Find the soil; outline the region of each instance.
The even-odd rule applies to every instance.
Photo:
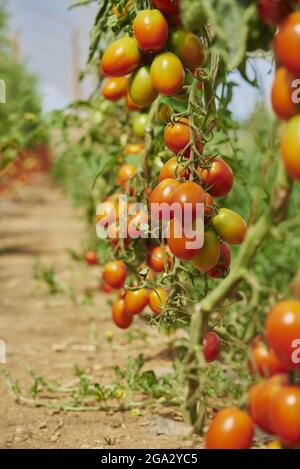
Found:
[[[74,381],[74,365],[76,364],[95,381],[108,384],[113,377],[112,365],[125,365],[128,357],[143,353],[149,367],[158,373],[171,368],[171,361],[168,352],[168,339],[137,319],[133,329],[138,337],[134,340],[128,340],[127,336],[112,325],[109,306],[107,301],[110,297],[99,291],[100,268],[88,266],[71,258],[68,248],[80,253],[82,239],[86,236],[84,221],[80,212],[71,207],[66,197],[48,175],[36,176],[30,185],[20,187],[13,196],[2,196],[0,200],[0,311],[1,317],[0,338],[7,343],[6,365],[0,365],[0,371],[8,370],[13,380],[17,380],[30,402],[18,402],[0,376],[0,448],[195,448],[201,446],[200,440],[190,434],[190,428],[184,423],[180,409],[164,406],[138,411],[69,411],[33,406],[27,390],[33,382],[27,371],[28,365],[49,382],[56,380],[65,385],[71,385]],[[55,277],[63,292],[52,295],[46,282],[34,277],[38,264],[44,271],[53,268]],[[43,402],[51,402],[51,397],[44,393]]]

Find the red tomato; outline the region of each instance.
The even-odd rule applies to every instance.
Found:
[[[110,45],[106,50],[102,59],[102,70],[104,74],[114,77],[122,77],[132,72],[137,68],[141,61],[142,57],[135,39],[130,37],[124,37],[117,40]]]
[[[270,417],[273,431],[283,441],[296,446],[300,446],[300,386],[283,386],[277,393],[271,401],[270,410]]]
[[[205,58],[204,49],[201,41],[197,35],[193,33],[182,28],[176,28],[170,33],[169,42],[168,42],[170,50],[176,54],[179,58],[184,66],[185,67],[190,69],[192,73],[201,66]]]
[[[177,154],[181,152],[190,144],[191,138],[191,130],[189,124],[189,120],[186,118],[181,118],[173,124],[168,124],[165,129],[164,134],[164,141],[169,150]],[[199,136],[195,136],[196,143],[196,147],[198,151],[202,151],[203,144],[200,141]],[[187,148],[184,153],[185,156],[190,157],[190,148]]]
[[[136,111],[140,110],[140,107],[135,104],[131,98],[127,90],[127,93],[125,97],[125,103],[128,109],[132,111]]]
[[[184,83],[185,75],[184,69],[182,64],[178,57],[174,54],[170,52],[165,52],[167,53],[162,53],[156,56],[153,61],[151,66],[150,73],[153,87],[160,93],[166,96],[171,96],[175,94],[181,90]]]
[[[105,264],[103,272],[103,277],[104,281],[108,283],[112,288],[116,288],[117,289],[123,287],[127,274],[127,268],[123,261],[113,261],[106,264]]]
[[[201,272],[205,273],[212,269],[217,263],[220,256],[220,243],[217,234],[212,230],[206,230],[204,237],[204,245],[196,254],[192,259],[192,263],[195,268]]]
[[[206,361],[208,362],[212,362],[218,359],[220,352],[221,341],[219,335],[214,332],[208,332],[207,334],[206,332],[203,342],[203,353]]]
[[[105,98],[111,101],[117,101],[126,95],[127,92],[128,82],[127,78],[123,77],[109,77],[104,80],[104,83],[102,89],[102,93]]]
[[[280,25],[279,30],[275,37],[275,51],[280,62],[292,73],[296,74],[296,75],[300,73],[300,53],[299,55],[300,47],[300,12],[298,11],[293,13],[286,17]]]
[[[170,223],[169,230],[169,235],[167,239],[168,247],[169,245],[170,250],[175,257],[182,260],[192,260],[195,256],[199,250],[199,248],[190,247],[189,243],[195,243],[195,236],[191,238],[187,238],[182,227],[182,222],[175,219],[172,219]]]
[[[133,321],[133,316],[127,314],[125,310],[125,303],[123,299],[116,299],[113,304],[112,307],[112,318],[114,322],[118,327],[122,329],[125,329],[129,328]]]
[[[183,170],[183,166],[179,163],[177,162],[177,158],[178,157],[174,156],[166,162],[161,171],[159,177],[158,181],[159,183],[165,179],[173,179],[178,178],[181,176],[185,176],[187,171]]]
[[[253,422],[252,421],[248,414],[234,407],[230,407],[220,411],[212,421],[206,434],[205,441],[207,449],[248,449],[251,445],[254,432]]]
[[[170,252],[167,246],[163,248],[161,246],[157,246],[150,249],[150,250],[147,257],[147,263],[150,268],[155,272],[159,273],[165,271],[165,261],[167,267],[170,268],[172,264],[172,260]]]
[[[112,289],[112,288],[108,283],[104,282],[102,282],[101,286],[101,290],[105,293],[111,293]]]
[[[124,301],[125,303],[125,312],[130,315],[137,315],[141,313],[148,304],[149,302],[149,293],[146,289],[142,288],[138,290],[134,290],[127,291]]]
[[[251,348],[251,353],[249,363],[249,367],[251,372],[258,373],[264,377],[268,377],[285,372],[287,369],[279,359],[273,350],[268,348],[264,342],[258,336],[253,342]]]
[[[292,95],[295,90],[292,86],[292,83],[295,78],[283,67],[282,67],[277,70],[274,81],[272,89],[272,103],[273,109],[279,118],[284,119],[289,119],[297,114],[297,109],[296,104],[293,103],[292,99]]]
[[[274,306],[267,318],[265,326],[267,341],[284,365],[290,368],[300,369],[300,346],[299,342],[300,336],[300,301],[291,300],[289,301],[283,301]],[[298,340],[298,344],[294,343]]]
[[[218,157],[213,160],[210,169],[205,169],[198,167],[197,171],[203,183],[207,187],[207,191],[214,197],[223,197],[227,195],[231,190],[233,185],[234,178],[233,173],[229,165],[225,161]]]
[[[161,314],[168,300],[168,296],[167,291],[160,287],[158,287],[153,290],[150,290],[149,295],[149,305],[154,314],[157,316]]]
[[[258,12],[263,22],[269,25],[276,25],[280,23],[284,17],[291,12],[291,2],[288,0],[260,0],[258,4]]]
[[[281,155],[287,171],[291,178],[300,181],[300,114],[292,118],[288,123],[282,137],[281,146]]]
[[[171,198],[171,204],[178,204],[181,208],[181,219],[184,220],[189,214],[188,210],[191,208],[191,212],[193,219],[197,217],[197,204],[204,204],[205,200],[205,193],[202,187],[194,182],[190,181],[186,182],[182,183],[173,191]],[[190,204],[190,207],[187,205],[185,204]],[[186,214],[184,213],[186,209]]]
[[[264,383],[261,387],[257,388],[256,394],[252,398],[251,415],[255,423],[260,426],[262,430],[268,433],[273,433],[272,423],[271,418],[271,402],[274,397],[282,387],[281,383],[270,380]]]
[[[160,219],[164,219],[168,218],[168,213],[163,214],[162,212],[155,214],[154,211],[155,209],[154,204],[165,204],[170,205],[171,201],[172,195],[175,189],[180,186],[180,182],[174,179],[168,178],[161,182],[155,187],[150,196],[150,208],[152,217],[158,218],[158,214]]]
[[[134,21],[133,26],[133,30],[134,36],[137,41],[139,48],[144,51],[148,51],[157,52],[161,51],[164,47],[168,38],[168,24],[162,13],[158,10],[154,9],[155,10],[143,10],[138,13]]]
[[[153,6],[154,6],[165,13],[173,14],[177,14],[180,12],[179,3],[180,3],[179,0],[152,0],[152,2]]]
[[[96,252],[94,251],[87,251],[85,255],[85,260],[88,265],[97,265],[98,261],[98,257]]]
[[[158,95],[157,91],[153,88],[152,83],[150,76],[150,66],[144,65],[137,69],[133,74],[130,79],[129,86],[129,94],[133,102],[138,106],[142,108],[149,106],[154,102]]]
[[[124,185],[130,180],[134,178],[137,172],[137,171],[136,167],[131,164],[125,164],[123,165],[122,165],[119,171],[117,181],[118,185],[122,186]]]
[[[216,216],[212,220],[212,225],[213,227],[221,238],[223,240],[231,244],[239,244],[243,243],[246,235],[247,229],[247,225],[244,219],[240,215],[233,211],[229,209],[225,208],[221,208]]]
[[[227,243],[226,244],[223,240],[220,244],[220,256],[217,264],[212,269],[208,271],[208,276],[212,278],[225,278],[227,275],[229,271],[231,262],[231,253],[230,248]]]

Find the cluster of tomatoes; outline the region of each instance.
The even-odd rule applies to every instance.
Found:
[[[0,173],[0,193],[5,192],[19,184],[27,184],[30,180],[31,175],[38,172],[47,172],[50,168],[50,158],[48,146],[40,146],[32,150],[25,149],[8,164]]]
[[[300,4],[299,0],[285,1],[277,1],[271,0],[261,2],[260,7],[261,16],[267,23],[278,25],[278,29],[274,39],[274,45],[278,66],[272,90],[272,104],[274,111],[279,118],[287,122],[284,128],[281,143],[281,156],[287,171],[291,178],[300,182],[300,56],[299,52],[300,48],[300,11],[291,11]]]
[[[251,347],[249,367],[251,372],[259,376],[261,380],[250,387],[248,397],[248,410],[249,414],[237,408],[228,408],[220,411],[210,425],[206,437],[206,448],[223,448],[244,449],[250,447],[254,433],[254,424],[266,433],[271,435],[275,435],[278,439],[268,444],[267,448],[300,448],[300,387],[296,372],[300,370],[300,301],[288,300],[276,304],[268,314],[265,325],[265,338],[256,338]]]

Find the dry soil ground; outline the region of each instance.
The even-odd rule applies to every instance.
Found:
[[[2,196],[0,202],[0,338],[5,340],[7,345],[7,365],[0,365],[0,371],[7,370],[27,393],[31,380],[26,370],[27,364],[49,381],[54,379],[69,385],[74,381],[74,364],[78,364],[97,381],[107,383],[112,379],[111,365],[116,364],[125,364],[129,355],[145,354],[147,366],[159,372],[170,367],[171,363],[166,354],[167,340],[138,320],[135,327],[147,334],[146,340],[138,339],[131,342],[124,339],[124,335],[112,326],[106,297],[98,291],[100,273],[98,267],[90,268],[72,259],[66,249],[71,248],[78,251],[84,235],[84,225],[79,213],[71,207],[63,193],[48,176],[38,176],[30,185],[19,188],[13,197]],[[77,412],[59,411],[45,407],[33,407],[16,402],[0,376],[0,448],[186,448],[199,447],[199,441],[189,435],[189,428],[183,423],[180,411],[160,406],[151,410],[143,409],[141,413],[120,411],[115,413],[99,411]],[[33,278],[38,258],[44,270],[54,267],[59,283],[66,289],[64,293],[52,295],[44,281]],[[82,305],[87,290],[93,292],[93,303]],[[113,330],[113,343],[107,340],[107,332]]]

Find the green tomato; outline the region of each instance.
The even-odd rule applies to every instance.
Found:
[[[221,208],[216,216],[212,220],[212,225],[215,230],[221,238],[221,239],[230,244],[239,244],[243,243],[246,235],[247,229],[247,225],[244,219],[237,213],[229,209],[225,208]]]
[[[194,267],[198,270],[203,273],[207,272],[213,268],[218,263],[220,255],[220,244],[219,239],[216,233],[212,230],[206,230],[204,237],[204,244],[203,246],[192,259],[192,263]]]
[[[133,131],[136,136],[143,138],[145,135],[145,131],[147,126],[148,120],[148,114],[143,113],[139,113],[133,117],[133,122],[132,120],[133,126]]]
[[[141,67],[133,73],[129,83],[129,93],[131,98],[136,105],[140,107],[146,107],[151,105],[158,95],[157,91],[153,88],[152,83],[150,76],[150,67],[145,65]]]

